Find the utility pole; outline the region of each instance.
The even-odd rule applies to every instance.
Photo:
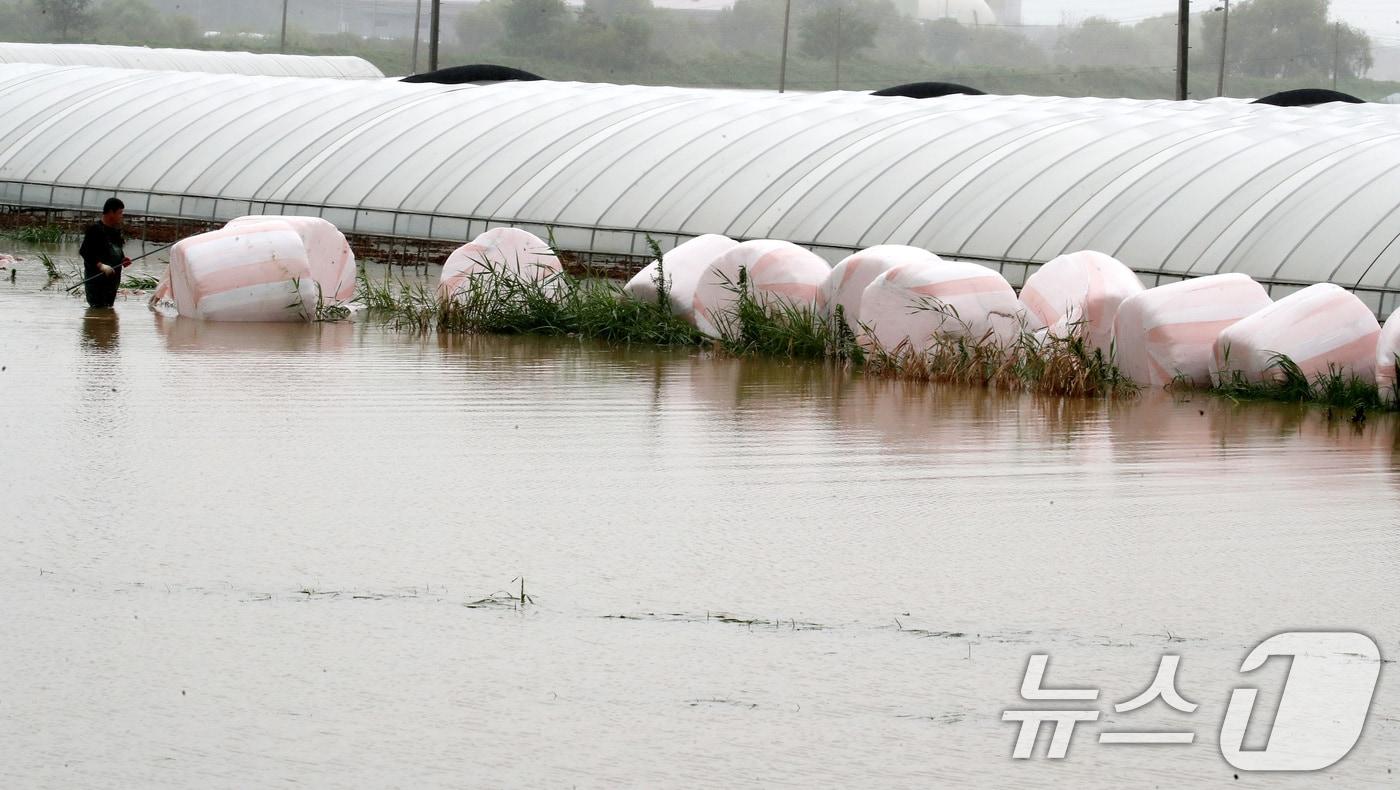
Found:
[[[840,74],[842,39],[842,9],[839,2],[836,8],[836,42],[835,65],[835,90],[840,91]]]
[[[416,0],[415,6],[415,15],[413,29],[412,64],[412,74],[418,74],[419,53],[419,49],[421,34],[422,0]]]
[[[1183,101],[1188,98],[1188,58],[1190,17],[1189,0],[1179,0],[1178,17],[1177,56],[1177,77],[1176,100]]]
[[[1217,96],[1224,96],[1224,91],[1228,31],[1229,5],[1230,0],[1224,0],[1220,55],[1220,60],[1217,85]]]
[[[785,92],[785,85],[787,58],[791,5],[792,0],[786,0],[784,19],[780,61],[779,87],[778,88],[779,93]]]
[[[1339,45],[1340,39],[1340,20],[1334,24],[1334,52],[1332,76],[1332,89],[1335,91],[1337,87],[1337,81],[1340,63],[1340,49]]]
[[[439,67],[439,43],[441,8],[441,0],[432,0],[430,20],[429,65],[429,71],[437,71]]]
[[[282,7],[280,42],[279,52],[286,54],[287,27],[288,5],[290,0],[283,0]]]

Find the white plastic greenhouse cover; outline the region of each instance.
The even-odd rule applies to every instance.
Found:
[[[464,241],[493,226],[512,225],[555,240],[560,250],[649,257],[648,233],[666,250],[697,234],[783,239],[809,247],[831,263],[874,244],[909,244],[949,258],[985,263],[1019,286],[1030,269],[1065,252],[1092,249],[1125,262],[1151,286],[1187,277],[1224,272],[1244,272],[1279,294],[1322,280],[1349,287],[1380,315],[1394,309],[1400,293],[1400,107],[1377,104],[1282,108],[1231,102],[1189,102],[960,95],[921,100],[850,93],[790,94],[536,81],[476,87],[0,65],[0,203],[93,210],[115,192],[133,213],[224,220],[251,213],[320,215],[349,233]]]
[[[216,51],[89,44],[0,43],[0,63],[25,63],[67,66],[97,66],[109,68],[270,76],[320,77],[342,79],[379,79],[385,76],[377,67],[362,58],[351,56],[317,56],[251,53],[238,51]]]

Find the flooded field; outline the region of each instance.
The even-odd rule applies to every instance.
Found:
[[[91,314],[28,260],[0,280],[0,784],[7,787],[727,786],[1282,786],[1394,787],[1400,763],[1400,695],[1386,663],[1363,736],[1351,755],[1322,775],[1241,774],[1221,758],[1217,734],[1232,688],[1256,685],[1276,698],[1287,667],[1238,673],[1249,649],[1280,630],[1360,630],[1373,636],[1388,661],[1400,655],[1400,430],[1389,416],[1357,424],[1323,411],[1151,393],[1129,403],[1068,401],[874,380],[814,366],[527,338],[422,338],[365,324],[205,325],[153,316],[139,295],[119,300],[114,313]],[[1051,655],[1046,685],[1101,688],[1101,721],[1079,726],[1066,760],[1011,759],[1017,728],[1002,711],[1033,706],[1017,695],[1031,653]],[[1129,714],[1111,708],[1148,687],[1163,653],[1182,656],[1176,688],[1200,708],[1186,716],[1159,703]],[[1110,728],[1194,730],[1193,745],[1100,745],[1096,733]]]

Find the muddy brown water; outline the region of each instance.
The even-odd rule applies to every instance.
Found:
[[[1387,659],[1400,656],[1400,445],[1394,420],[1328,420],[1322,411],[1153,394],[1115,405],[872,380],[815,366],[600,345],[571,339],[418,337],[360,324],[220,325],[157,318],[134,296],[101,316],[50,287],[30,259],[13,283],[0,271],[0,786],[14,787],[495,786],[1284,786],[1395,787],[1400,758],[1400,700],[1387,663],[1360,743],[1323,775],[1240,775],[1221,758],[1216,738],[1231,688],[1282,686],[1283,670],[1237,672],[1249,648],[1288,629],[1359,629],[1374,637]],[[1016,725],[1005,722],[1032,652],[1052,656],[1047,684],[1102,688],[1103,720],[1077,730],[1066,760],[1011,760]],[[1109,707],[1147,687],[1163,654],[1181,655],[1178,690],[1201,707],[1188,716],[1161,705],[1122,715]],[[1094,735],[1104,728],[1170,729],[1196,731],[1192,746],[1101,746]],[[530,605],[514,603],[523,575]]]

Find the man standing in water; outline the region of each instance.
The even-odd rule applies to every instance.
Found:
[[[101,220],[87,227],[79,253],[84,263],[85,291],[89,306],[95,308],[109,308],[113,306],[121,278],[121,269],[132,263],[123,253],[124,240],[121,230],[124,208],[123,202],[114,197],[105,201]]]

